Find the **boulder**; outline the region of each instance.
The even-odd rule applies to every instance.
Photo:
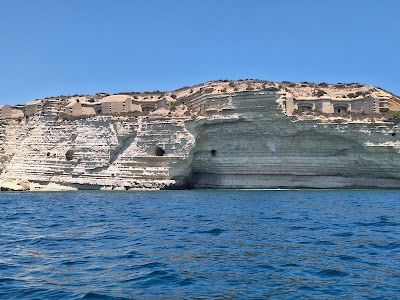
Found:
[[[46,184],[48,185],[32,184],[30,186],[30,190],[33,191],[77,191],[78,189],[74,187],[68,186],[50,182],[50,183]]]
[[[115,191],[126,191],[125,187],[121,186],[118,186],[113,189]]]
[[[111,191],[112,189],[112,187],[108,186],[104,186],[100,188],[100,191]]]
[[[30,183],[27,179],[24,179],[20,180],[17,184],[21,186],[23,189],[28,191],[29,189],[30,191]]]
[[[1,191],[23,191],[24,189],[24,188],[16,183],[10,182],[8,181],[4,181],[6,182],[2,182],[0,186]]]
[[[50,183],[46,186],[45,187],[44,191],[77,191],[78,189],[78,188],[70,186],[57,184],[58,183]]]

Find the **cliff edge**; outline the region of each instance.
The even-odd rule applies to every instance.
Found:
[[[63,96],[40,99],[16,106],[0,105],[0,175],[4,188],[24,182],[24,189],[36,190],[51,189],[100,189],[111,190],[208,188],[400,188],[400,148],[398,120],[400,105],[399,97],[376,87],[356,83],[346,84],[273,82],[257,80],[219,80],[168,92],[129,92],[112,95],[107,94]]]

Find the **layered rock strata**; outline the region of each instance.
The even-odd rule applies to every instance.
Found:
[[[288,103],[295,105],[300,96],[275,83],[253,83],[251,90],[248,83],[220,82],[217,86],[211,84],[175,91],[169,100],[169,110],[164,106],[150,114],[114,115],[99,115],[74,119],[61,119],[53,110],[51,115],[35,114],[26,118],[3,120],[0,126],[0,164],[2,181],[16,182],[22,180],[43,185],[54,183],[72,188],[85,189],[111,189],[122,190],[190,188],[329,188],[358,187],[395,188],[400,187],[400,145],[397,118],[390,119],[369,108],[367,112],[339,114],[335,113],[324,113],[315,109],[318,96],[313,111],[297,112],[295,107],[288,110]],[[375,88],[362,86],[358,101],[370,101],[379,108],[390,102],[394,112],[398,98]],[[336,90],[330,86],[332,96]]]

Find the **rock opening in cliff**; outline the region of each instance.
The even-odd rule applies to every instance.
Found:
[[[217,153],[217,151],[215,150],[211,150],[211,157],[215,157]]]
[[[70,149],[66,152],[66,153],[65,155],[67,160],[69,161],[73,159],[74,154],[74,150]]]
[[[161,147],[157,146],[156,145],[155,152],[155,156],[164,156],[165,152]]]

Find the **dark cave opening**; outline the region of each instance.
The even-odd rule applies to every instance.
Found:
[[[161,147],[157,146],[155,149],[155,156],[164,156],[165,152]]]

